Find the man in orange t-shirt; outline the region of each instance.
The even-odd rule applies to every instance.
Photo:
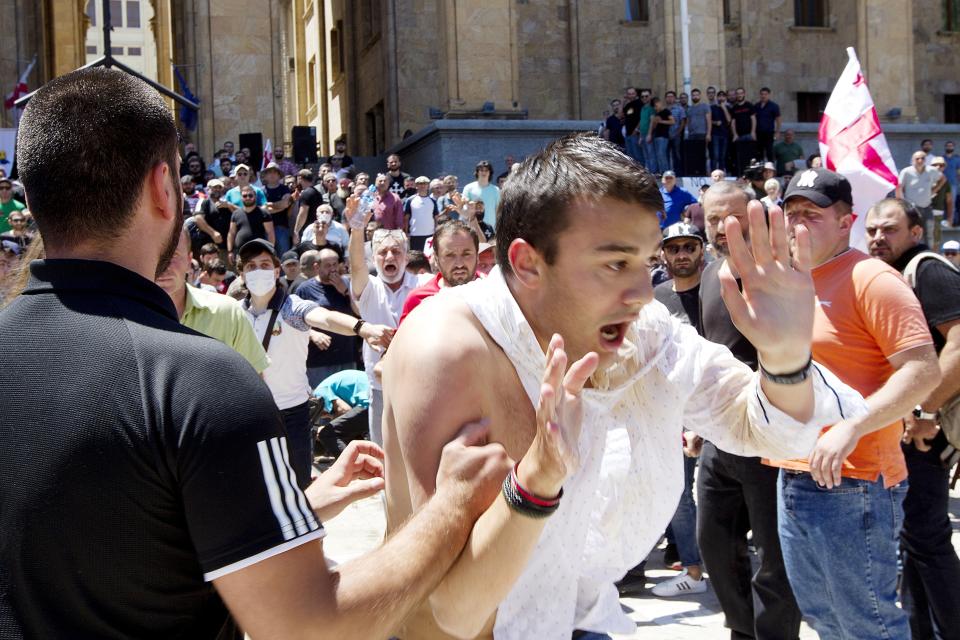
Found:
[[[793,177],[784,198],[792,249],[797,250],[793,230],[802,223],[810,236],[812,273],[817,297],[812,356],[865,397],[870,411],[865,417],[844,420],[825,429],[809,459],[771,462],[781,468],[778,504],[779,533],[788,576],[802,613],[821,637],[910,637],[906,615],[896,606],[897,548],[907,473],[900,445],[903,418],[937,386],[941,377],[933,342],[918,300],[897,271],[848,245],[853,219],[851,186],[844,177],[826,169],[808,169]]]

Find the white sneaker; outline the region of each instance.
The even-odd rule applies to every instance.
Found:
[[[707,588],[706,580],[703,578],[696,580],[689,576],[685,569],[680,575],[660,583],[652,588],[653,595],[660,597],[670,597],[682,595],[697,594],[706,592]]]

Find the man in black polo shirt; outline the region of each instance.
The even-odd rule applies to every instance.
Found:
[[[942,408],[952,406],[960,391],[960,273],[947,260],[936,255],[922,242],[924,226],[922,217],[914,205],[904,200],[891,198],[880,201],[868,211],[865,223],[868,247],[871,255],[886,262],[905,275],[919,299],[937,351],[943,380],[906,420],[902,448],[909,475],[909,488],[903,505],[904,517],[900,545],[903,563],[902,604],[908,613],[913,639],[954,638],[960,631],[960,560],[952,543],[952,526],[949,513],[949,473],[952,445],[937,424]]]
[[[778,470],[762,463],[761,458],[740,456],[720,450],[712,442],[703,442],[697,486],[698,524],[697,536],[703,560],[724,613],[732,638],[754,638],[794,640],[798,637],[801,615],[787,576],[780,545],[777,523]],[[702,199],[707,236],[721,257],[704,270],[700,285],[700,333],[708,340],[726,345],[737,359],[756,369],[758,365],[757,349],[737,329],[721,296],[720,270],[730,255],[726,232],[730,218],[737,218],[749,248],[748,206],[759,206],[759,202],[751,202],[745,191],[732,182],[722,181],[711,186]],[[753,531],[752,542],[757,551],[760,566],[754,572],[747,550],[747,530]]]
[[[498,446],[467,447],[483,438],[483,428],[473,424],[443,450],[436,494],[412,520],[378,551],[329,572],[319,540],[325,532],[315,515],[329,516],[345,504],[334,495],[349,488],[352,473],[333,483],[331,503],[308,502],[291,471],[283,425],[267,388],[243,358],[221,343],[180,326],[172,300],[152,281],[169,263],[179,237],[181,209],[177,131],[168,107],[144,82],[116,70],[92,68],[60,76],[39,89],[23,113],[17,140],[19,171],[31,209],[44,238],[47,260],[32,263],[27,290],[0,313],[0,367],[18,373],[0,380],[0,631],[2,638],[233,637],[228,608],[251,637],[382,637],[435,587],[461,551],[475,519],[491,504],[510,465]],[[114,194],[109,207],[91,206],[103,192]],[[378,461],[360,459],[368,474],[379,475]]]
[[[754,105],[746,100],[744,87],[738,87],[735,93],[735,101],[730,110],[732,118],[731,126],[732,130],[732,140],[736,165],[735,170],[735,176],[740,177],[749,163],[755,156],[755,147],[757,120]]]

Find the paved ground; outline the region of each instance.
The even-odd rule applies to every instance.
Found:
[[[727,639],[730,633],[723,627],[723,615],[712,589],[703,594],[679,598],[662,599],[654,597],[647,592],[639,597],[625,597],[621,599],[624,609],[637,624],[637,631],[630,635],[616,636],[617,640],[639,638],[663,640]],[[351,505],[338,517],[325,523],[328,533],[325,543],[325,551],[334,561],[343,562],[379,545],[385,525],[382,498],[377,496]],[[677,573],[662,569],[662,551],[656,550],[647,561],[647,588]],[[960,490],[951,494],[950,512],[954,526],[954,545],[960,550]],[[800,637],[804,640],[817,638],[817,634],[804,624]]]

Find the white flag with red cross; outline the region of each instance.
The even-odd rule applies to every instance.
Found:
[[[23,72],[13,90],[5,96],[4,105],[6,109],[13,109],[15,106],[15,101],[28,93],[28,86],[27,81],[31,72],[35,65],[38,57],[34,56],[30,63]]]
[[[866,251],[865,222],[866,213],[873,204],[887,196],[898,184],[896,167],[880,125],[877,112],[862,73],[859,61],[853,48],[847,49],[849,60],[834,89],[827,104],[820,124],[818,136],[821,155],[825,167],[845,176],[851,184],[853,197],[854,223],[850,239],[851,246]]]
[[[274,160],[273,156],[272,145],[271,139],[268,138],[264,147],[263,152],[263,156],[262,160],[261,171],[270,163]]]

